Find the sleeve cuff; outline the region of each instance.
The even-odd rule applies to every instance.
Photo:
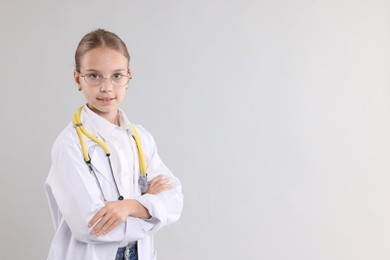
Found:
[[[155,226],[156,222],[165,223],[167,219],[167,212],[160,198],[152,194],[145,194],[141,196],[136,199],[147,209],[149,213],[152,217],[151,219],[147,220],[147,222],[152,222]]]
[[[125,236],[123,241],[129,242],[134,241],[136,241],[144,238],[148,228],[151,228],[145,225],[147,224],[142,224],[137,218],[133,217],[128,217],[126,223]]]

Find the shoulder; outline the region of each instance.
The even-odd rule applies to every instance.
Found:
[[[134,127],[138,134],[142,142],[149,143],[154,143],[154,139],[151,133],[145,128],[141,125],[140,124],[136,124],[132,123],[133,128]]]
[[[136,130],[139,136],[142,146],[143,150],[147,160],[150,160],[154,155],[157,151],[157,146],[153,137],[149,131],[145,129],[142,125],[136,124],[132,124],[133,126]]]
[[[51,154],[53,158],[57,152],[61,150],[66,149],[78,149],[77,135],[72,123],[69,123],[61,132],[57,137],[53,144]]]
[[[149,135],[151,136],[150,132],[145,128],[142,125],[138,124],[132,123],[132,125],[136,130],[140,136],[149,136]]]

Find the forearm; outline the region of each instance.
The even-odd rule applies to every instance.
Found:
[[[143,219],[148,219],[152,216],[148,213],[150,212],[137,200],[133,199],[129,199],[124,201],[127,203],[129,210],[129,216],[131,216]]]
[[[170,224],[176,221],[180,217],[183,205],[183,195],[181,189],[181,183],[178,178],[173,177],[171,182],[172,188],[163,192],[156,194],[144,194],[136,199],[147,209],[153,220],[158,222],[156,226],[153,228],[153,232],[157,231],[162,227],[166,225]]]

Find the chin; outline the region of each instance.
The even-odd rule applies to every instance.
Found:
[[[118,107],[117,105],[108,105],[104,106],[100,105],[94,105],[88,104],[89,108],[96,113],[107,113],[115,111],[119,108]]]
[[[111,106],[104,106],[97,108],[102,112],[108,113],[111,112],[116,111],[118,108],[118,106],[114,106],[110,105]]]

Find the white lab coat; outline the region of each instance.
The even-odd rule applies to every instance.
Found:
[[[152,218],[147,220],[132,217],[128,217],[126,221],[107,234],[99,237],[92,235],[87,225],[96,212],[104,206],[104,202],[95,178],[89,171],[88,167],[84,161],[79,140],[73,125],[69,124],[62,132],[56,140],[52,149],[52,165],[48,176],[45,185],[54,224],[56,231],[50,249],[48,260],[114,260],[119,245],[126,241],[138,241],[138,254],[139,260],[153,260],[157,258],[154,246],[153,235],[159,229],[178,220],[182,211],[183,199],[180,182],[163,163],[158,155],[153,137],[141,126],[135,125],[140,136],[147,164],[148,178],[150,180],[161,174],[165,175],[172,179],[173,189],[156,195],[146,194],[141,196],[138,185],[139,169],[138,156],[134,156],[135,173],[134,182],[135,197],[143,206],[147,208]],[[102,188],[107,200],[116,200],[118,196],[108,167],[108,162],[103,150],[86,137],[87,150],[91,153],[92,161],[96,174],[101,181]],[[83,115],[84,110],[81,114],[81,121],[88,131],[95,135],[99,136]],[[137,151],[136,145],[133,139],[129,138],[134,151]]]

